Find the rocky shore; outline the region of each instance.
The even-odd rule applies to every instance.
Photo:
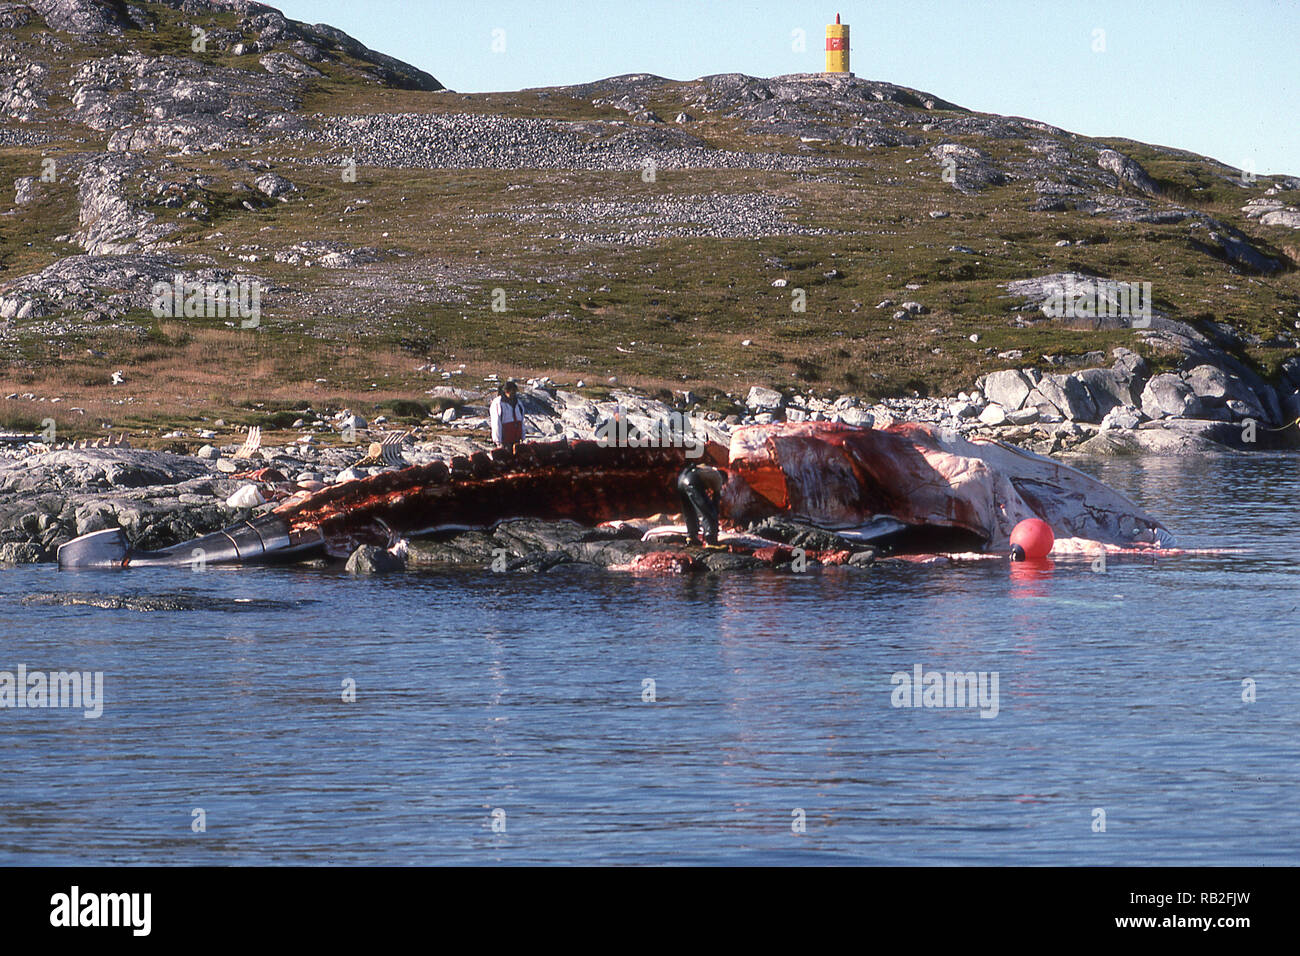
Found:
[[[267,446],[217,419],[163,433],[171,450],[57,447],[36,435],[0,436],[0,563],[52,561],[58,545],[86,532],[121,526],[137,548],[154,549],[221,528],[294,492],[484,449],[494,380],[470,382],[452,362],[495,334],[569,382],[532,379],[523,390],[530,440],[588,439],[615,417],[642,433],[687,415],[697,435],[725,445],[738,425],[827,420],[866,427],[913,420],[1058,456],[1218,453],[1296,447],[1300,414],[1300,315],[1295,286],[1300,177],[1260,176],[1170,148],[1086,137],[1034,120],[974,112],[931,94],[864,77],[711,75],[684,82],[638,73],[545,90],[467,96],[329,26],[303,24],[257,2],[186,0],[126,4],[81,0],[0,1],[0,143],[7,161],[0,215],[16,250],[0,278],[0,339],[19,383],[0,391],[11,421],[42,422],[112,393],[100,422],[139,407],[129,389],[187,346],[192,335],[245,334],[246,346],[211,349],[228,381],[246,383],[254,341],[258,356],[303,354],[296,381],[322,383],[338,341],[376,363],[362,382],[387,381],[389,355],[412,356],[393,392],[421,414],[366,421],[349,408],[301,406],[290,419],[266,419]],[[578,561],[624,567],[658,553],[631,529],[613,532],[519,524],[409,545],[408,563],[475,564],[500,549],[518,570]],[[256,286],[266,310],[252,330],[227,315],[167,314],[154,289],[174,283]],[[1099,288],[1113,280],[1157,286],[1142,310],[1055,316],[1048,304],[1064,288]],[[675,390],[641,395],[618,386],[617,374],[660,377]],[[283,385],[278,373],[247,388],[241,412]],[[87,371],[53,388],[39,373],[80,363]],[[688,383],[736,381],[735,392],[693,395]],[[721,564],[750,555],[680,554],[672,560]],[[357,568],[399,560],[385,552],[358,556]],[[821,541],[807,549],[852,554],[844,542]]]
[[[521,388],[529,440],[590,439],[619,433],[610,423],[622,421],[624,440],[660,440],[666,426],[726,446],[735,427],[779,421],[827,421],[869,427],[900,421],[926,422],[964,435],[995,438],[1048,455],[1179,454],[1296,446],[1294,428],[1283,427],[1300,413],[1295,390],[1283,397],[1238,363],[1196,364],[1182,372],[1152,374],[1143,358],[1126,348],[1115,348],[1111,365],[1045,373],[1032,368],[1009,369],[984,376],[971,391],[947,398],[897,398],[871,403],[846,394],[833,398],[756,386],[732,398],[734,411],[703,410],[691,391],[679,393],[671,403],[622,389],[596,400],[544,378],[530,380]],[[434,385],[427,395],[446,410],[432,415],[428,424],[402,433],[381,416],[371,423],[345,409],[331,415],[304,407],[290,443],[256,448],[246,457],[238,457],[249,437],[227,429],[224,443],[215,430],[169,432],[167,438],[196,447],[193,454],[126,448],[51,448],[15,435],[0,450],[0,564],[53,561],[58,545],[92,531],[121,526],[136,549],[156,549],[219,529],[270,507],[291,493],[489,448],[487,406],[496,389],[494,381],[477,386]],[[627,568],[664,550],[665,545],[640,541],[642,528],[590,529],[567,523],[530,521],[411,543],[403,559],[413,565],[502,565],[503,570],[542,570],[569,561]],[[833,563],[845,563],[863,547],[830,534],[797,527],[758,530],[774,544],[827,553]],[[788,549],[767,554],[686,554],[678,547],[678,559],[707,568],[752,566],[790,558]],[[382,569],[394,563],[385,553],[356,555],[358,570]],[[1300,362],[1286,370],[1300,387]],[[1195,356],[1209,355],[1210,343],[1201,342]],[[1167,326],[1152,333],[1173,336],[1178,331]]]

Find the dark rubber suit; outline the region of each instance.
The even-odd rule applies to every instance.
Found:
[[[699,540],[700,524],[703,524],[705,543],[716,544],[718,532],[718,509],[716,501],[710,493],[709,481],[703,473],[693,466],[689,466],[678,475],[677,488],[681,500],[687,526],[688,538],[692,541]]]

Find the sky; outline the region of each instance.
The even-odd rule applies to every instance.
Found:
[[[625,73],[646,72],[681,80],[728,71],[768,76],[823,69],[825,26],[839,12],[851,29],[851,66],[856,75],[918,89],[970,109],[1040,120],[1084,135],[1128,138],[1193,151],[1260,174],[1300,174],[1300,0],[895,0],[891,2],[773,0],[280,0],[270,0],[292,19],[335,25],[373,49],[414,64],[459,92],[498,91],[579,83]]]

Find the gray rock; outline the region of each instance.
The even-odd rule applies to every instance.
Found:
[[[15,197],[14,201],[16,205],[25,205],[35,200],[38,180],[35,176],[18,177],[14,182],[15,192]]]
[[[1279,226],[1294,229],[1300,229],[1300,210],[1289,208],[1268,212],[1261,216],[1258,221],[1264,226]]]
[[[1202,411],[1202,403],[1191,387],[1177,375],[1170,373],[1164,373],[1155,376],[1148,381],[1141,395],[1141,408],[1144,414],[1153,419],[1168,417],[1194,418]]]
[[[721,551],[716,552],[706,552],[699,560],[710,573],[726,573],[736,571],[750,570],[765,566],[764,562],[750,555],[744,555]]]
[[[1150,196],[1158,195],[1160,191],[1158,186],[1138,162],[1117,151],[1103,148],[1098,154],[1097,164],[1103,169],[1114,174],[1120,183]]]
[[[1014,425],[1023,425],[1032,424],[1038,421],[1040,417],[1039,410],[1035,407],[1028,407],[1012,411],[1006,415],[1008,421]]]
[[[267,173],[254,179],[254,186],[262,193],[270,198],[278,198],[288,193],[297,191],[297,187],[290,181],[284,177],[274,173]]]
[[[1114,429],[1136,429],[1145,418],[1135,406],[1119,406],[1110,410],[1103,418],[1100,424],[1101,431],[1106,431]]]
[[[986,425],[993,426],[1003,425],[1008,422],[1007,414],[1007,410],[999,404],[995,403],[990,403],[981,411],[978,417],[980,422]]]
[[[1228,375],[1223,370],[1211,365],[1200,365],[1187,372],[1186,382],[1200,399],[1226,399],[1228,395]]]
[[[1261,381],[1254,390],[1238,376],[1215,366],[1204,364],[1195,367],[1186,373],[1186,381],[1201,401],[1203,410],[1224,407],[1238,418],[1253,418],[1275,421],[1281,417],[1275,394],[1260,396],[1264,390],[1273,391]]]
[[[196,453],[196,457],[203,460],[214,461],[222,456],[219,449],[209,444],[204,444]]]
[[[528,554],[509,562],[506,570],[512,572],[537,573],[549,571],[559,566],[574,563],[573,557],[564,551],[551,551]]]
[[[867,550],[854,553],[849,559],[848,564],[853,567],[864,568],[872,566],[875,562],[876,556],[875,550]]]
[[[1094,417],[1087,418],[1088,421],[1100,421],[1111,409],[1134,404],[1136,399],[1127,377],[1111,369],[1093,368],[1073,373],[1072,378],[1076,378],[1083,383],[1094,405]]]
[[[1036,391],[1064,418],[1071,421],[1093,422],[1098,419],[1096,405],[1084,381],[1075,375],[1049,374],[1042,376],[1036,386]]]
[[[1007,175],[993,165],[988,154],[975,147],[954,143],[942,143],[930,149],[929,155],[941,168],[941,173],[950,184],[959,191],[968,194],[976,193],[990,186],[1006,184]]]
[[[46,554],[42,546],[32,543],[7,543],[0,546],[0,565],[13,565],[39,563],[47,560]]]
[[[260,57],[259,63],[269,74],[284,74],[296,78],[318,78],[324,76],[322,72],[308,65],[289,53],[282,51],[276,51]]]
[[[77,536],[119,526],[116,510],[110,504],[100,501],[90,501],[77,506],[75,513],[75,527]]]
[[[189,479],[208,476],[207,467],[192,458],[167,452],[132,449],[82,449],[78,450],[58,450],[14,461],[0,461],[0,492],[47,492],[53,489],[72,490],[132,489],[141,487],[174,485]]]
[[[873,427],[875,419],[873,414],[868,410],[855,407],[849,407],[837,413],[840,421],[846,424],[862,427]]]
[[[1141,388],[1149,376],[1149,368],[1145,360],[1137,353],[1122,347],[1116,347],[1111,354],[1116,358],[1111,368],[1129,382],[1130,390],[1137,389],[1139,396]]]
[[[460,565],[473,565],[485,568],[490,567],[494,557],[494,550],[503,546],[490,535],[480,531],[468,531],[443,539],[420,539],[409,542],[408,563],[414,566],[451,564]],[[518,553],[510,556],[517,557]]]
[[[591,529],[569,520],[553,521],[529,518],[503,522],[494,530],[492,537],[497,546],[504,548],[513,555],[563,551],[578,542],[586,541],[599,536]]]
[[[121,34],[124,28],[136,26],[129,16],[124,3],[106,3],[95,0],[28,0],[27,5],[39,13],[51,29],[75,34]]]
[[[1236,230],[1209,220],[1219,228],[1208,230],[1207,241],[1191,240],[1194,246],[1236,267],[1240,271],[1253,274],[1268,275],[1278,271],[1284,267],[1279,260],[1268,256],[1256,249],[1248,237]]]
[[[752,409],[771,411],[779,409],[784,405],[784,399],[781,393],[775,390],[760,386],[753,386],[749,391],[745,401],[746,406]]]
[[[22,4],[10,3],[2,3],[0,7],[0,29],[16,29],[26,24],[30,20],[32,12],[30,7]]]
[[[348,559],[345,569],[348,573],[356,575],[365,575],[405,570],[405,560],[382,548],[372,545],[364,545],[357,548]]]
[[[1026,376],[1018,370],[1006,370],[990,373],[977,383],[989,401],[997,403],[1007,410],[1015,410],[1021,407],[1031,391],[1031,384]]]

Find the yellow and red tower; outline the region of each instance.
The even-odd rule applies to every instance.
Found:
[[[850,72],[850,29],[848,25],[840,23],[840,16],[837,12],[835,23],[826,26],[826,63],[825,72],[830,73],[853,75]]]

